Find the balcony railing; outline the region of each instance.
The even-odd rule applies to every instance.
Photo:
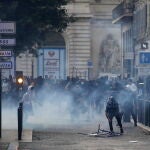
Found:
[[[133,16],[134,4],[133,2],[125,2],[125,1],[121,3],[113,9],[112,13],[113,23],[124,22],[128,19],[129,20],[131,20]]]

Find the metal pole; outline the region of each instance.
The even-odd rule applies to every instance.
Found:
[[[19,103],[18,112],[18,140],[21,140],[22,139],[22,135],[23,123],[23,103]]]
[[[32,74],[32,79],[34,75],[33,74],[34,70],[32,69],[34,69],[33,62],[33,55],[32,58],[32,62],[31,60],[32,64],[31,70]]]
[[[1,134],[2,128],[1,130],[2,120],[2,83],[1,79],[2,81],[1,73],[2,75],[1,70],[0,68],[0,139],[2,136],[2,132]],[[0,21],[1,23],[1,18]],[[0,36],[1,38],[1,33]],[[0,46],[0,48],[1,48],[1,47]]]
[[[1,98],[2,94],[1,96],[2,91],[2,87],[1,76],[1,68],[0,70],[0,139],[1,137],[1,129],[2,119],[1,114],[2,116],[2,105],[1,104],[2,104],[1,100],[2,102]]]
[[[121,75],[123,80],[124,76],[124,47],[123,42],[124,38],[122,30],[123,30],[122,24],[121,26]]]
[[[88,66],[88,79],[89,81],[90,72],[90,68]]]

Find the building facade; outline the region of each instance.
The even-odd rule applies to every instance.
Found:
[[[148,0],[140,1],[142,0],[140,0],[135,3],[135,8],[133,22],[134,30],[134,36],[133,38],[135,42],[135,59],[136,61],[135,66],[137,74],[139,77],[142,76],[146,76],[150,75],[150,46],[149,48],[150,42],[150,7],[150,1]]]
[[[74,76],[74,69],[76,69],[76,75],[82,78],[86,78],[93,79],[98,78],[101,73],[109,73],[120,74],[121,72],[121,26],[118,24],[112,24],[112,11],[115,6],[119,3],[119,1],[113,0],[76,0],[71,3],[68,6],[69,13],[74,14],[74,16],[78,18],[76,22],[72,23],[68,28],[66,32],[67,41],[68,63],[67,62],[68,70],[68,76]]]
[[[85,79],[94,79],[99,78],[100,74],[107,73],[118,74],[119,76],[122,72],[122,50],[121,45],[122,41],[121,40],[121,24],[112,24],[112,11],[120,2],[120,0],[72,0],[67,6],[68,13],[74,15],[77,19],[76,21],[70,24],[66,30],[61,35],[64,41],[64,42],[59,45],[59,48],[65,48],[65,59],[63,63],[65,67],[64,66],[65,72],[65,76],[64,78],[68,76],[73,77],[77,77]],[[55,41],[51,42],[48,42],[45,44],[42,45],[50,50],[58,47],[57,41],[59,39],[58,37]],[[50,71],[47,74],[48,77],[55,78],[55,71]],[[51,41],[56,36],[48,36],[49,41]],[[40,74],[38,73],[34,73],[34,77],[41,75],[44,77],[44,74]],[[38,63],[37,59],[37,70],[41,67]],[[17,70],[21,70],[22,68],[17,67]],[[58,80],[61,76],[57,76]],[[50,52],[53,53],[53,51]],[[51,64],[53,63],[48,63]]]
[[[119,5],[114,8],[113,13],[113,23],[116,23],[121,24],[122,44],[122,50],[123,48],[122,55],[122,75],[125,76],[134,77],[137,79],[140,77],[144,77],[150,75],[150,50],[149,46],[150,42],[149,40],[150,36],[150,8],[150,1],[148,0],[123,0]]]
[[[129,77],[133,76],[134,72],[134,59],[135,61],[134,54],[133,37],[133,20],[134,2],[131,0],[127,0],[120,2],[120,4],[116,6],[113,10],[113,23],[116,24],[120,24],[121,26],[121,39],[122,55],[121,53],[122,61],[122,77]]]

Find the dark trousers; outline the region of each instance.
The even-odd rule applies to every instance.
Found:
[[[131,115],[134,122],[135,127],[137,124],[137,112],[132,109],[126,109],[124,113],[124,121],[126,122],[130,122],[130,117]]]
[[[107,116],[109,124],[110,130],[112,132],[113,132],[113,128],[112,121],[114,117],[115,117],[121,130],[122,130],[122,126],[120,114],[118,113],[116,114],[108,114]]]

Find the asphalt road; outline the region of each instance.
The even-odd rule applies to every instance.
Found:
[[[97,124],[85,124],[79,125],[59,126],[52,126],[51,128],[47,129],[37,129],[33,131],[33,141],[29,143],[25,143],[21,142],[19,144],[19,150],[150,150],[150,133],[145,131],[139,127],[134,127],[133,124],[129,123],[125,123],[123,124],[124,128],[124,134],[120,136],[110,137],[105,136],[99,137],[91,137],[87,134],[89,133],[96,132],[97,130]],[[115,129],[117,132],[117,127]]]

